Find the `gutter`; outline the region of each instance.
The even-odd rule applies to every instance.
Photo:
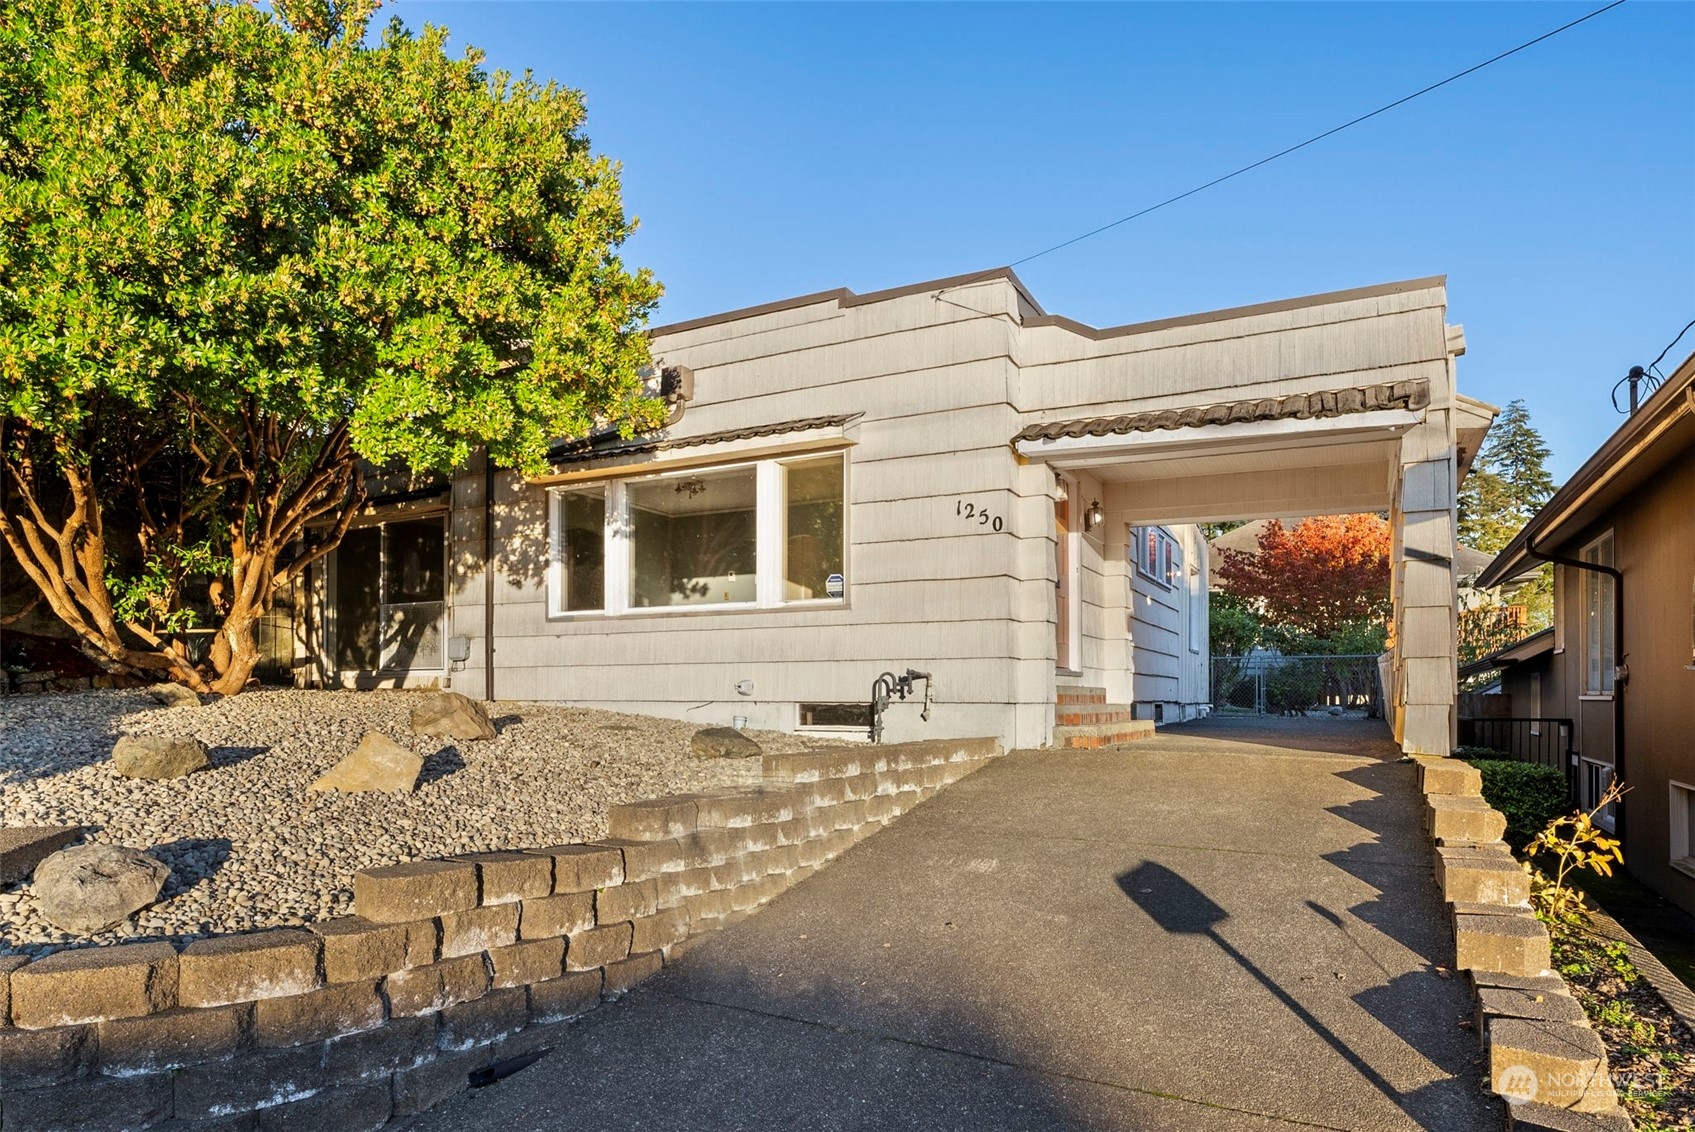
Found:
[[[1625,691],[1629,676],[1624,647],[1624,581],[1622,573],[1616,568],[1545,553],[1535,547],[1535,536],[1531,535],[1526,539],[1525,554],[1534,559],[1607,576],[1613,579],[1615,587],[1613,612],[1615,663],[1612,709],[1613,715],[1614,781],[1625,782]],[[1625,849],[1630,848],[1626,842],[1626,800],[1622,795],[1615,804],[1614,834]]]

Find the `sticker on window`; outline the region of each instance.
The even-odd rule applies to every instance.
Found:
[[[845,590],[845,576],[837,572],[827,576],[825,587],[826,595],[831,598],[840,598],[844,596]]]

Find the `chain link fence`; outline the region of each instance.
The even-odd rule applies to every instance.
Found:
[[[1215,657],[1212,661],[1212,707],[1218,712],[1282,715],[1324,715],[1378,718],[1384,714],[1377,655],[1287,656],[1268,652],[1236,657]]]

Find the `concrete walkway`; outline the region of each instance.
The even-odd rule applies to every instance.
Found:
[[[1497,1106],[1478,1091],[1482,1070],[1464,980],[1432,967],[1451,945],[1419,825],[1413,776],[1373,722],[1264,720],[1174,727],[1124,749],[1014,753],[943,792],[747,920],[707,939],[652,982],[565,1030],[549,1057],[417,1121],[421,1130],[660,1129],[1429,1129],[1488,1132],[1502,1127]]]

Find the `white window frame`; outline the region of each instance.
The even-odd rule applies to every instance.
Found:
[[[1542,672],[1531,672],[1529,677],[1531,704],[1531,721],[1528,732],[1533,736],[1539,736],[1543,733],[1541,727],[1542,705]]]
[[[1695,816],[1690,812],[1695,805],[1695,786],[1675,780],[1668,780],[1668,790],[1670,797],[1670,863],[1672,867],[1695,877]]]
[[[1582,579],[1583,601],[1584,696],[1591,698],[1613,698],[1617,642],[1607,640],[1613,633],[1613,602],[1617,601],[1611,576],[1596,571],[1584,570]],[[1582,562],[1616,568],[1616,545],[1613,531],[1609,529],[1584,546],[1578,556]]]
[[[1611,764],[1582,757],[1580,763],[1581,776],[1579,788],[1584,810],[1593,810],[1614,776],[1615,767]],[[1615,831],[1615,813],[1604,810],[1595,817],[1595,824],[1608,832]]]
[[[1167,591],[1177,588],[1166,564],[1174,552],[1177,556],[1177,561],[1181,562],[1181,553],[1169,531],[1161,526],[1131,526],[1133,549],[1131,559],[1135,572]],[[1154,548],[1151,562],[1144,560],[1149,533],[1154,535]]]
[[[561,621],[615,617],[670,616],[744,612],[769,609],[844,608],[849,602],[848,563],[851,542],[849,534],[849,461],[845,447],[684,468],[648,474],[578,482],[550,487],[547,492],[548,558],[546,574],[548,619]],[[756,600],[749,601],[667,606],[635,606],[631,605],[632,535],[628,497],[629,485],[748,468],[755,470]],[[785,510],[786,466],[818,459],[833,455],[841,459],[843,487],[843,596],[786,600],[783,596],[786,567]],[[603,608],[595,610],[564,610],[563,525],[560,520],[560,500],[567,492],[597,487],[604,490],[606,498],[603,562]]]

